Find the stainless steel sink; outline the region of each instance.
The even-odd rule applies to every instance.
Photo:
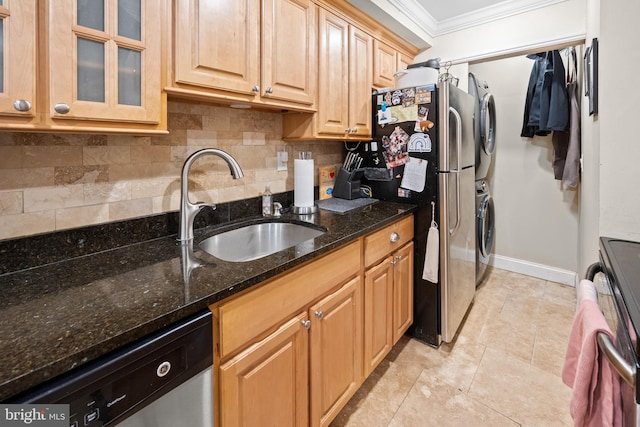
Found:
[[[315,226],[284,222],[267,222],[256,224],[248,225],[218,234],[203,240],[200,244],[200,248],[210,254],[225,261],[238,262],[255,260],[294,246],[323,234],[327,231]]]

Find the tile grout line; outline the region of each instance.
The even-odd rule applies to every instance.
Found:
[[[390,426],[394,419],[398,413],[398,412],[408,397],[409,395],[416,385],[418,381],[422,375],[425,371],[424,369],[421,369],[419,374],[416,377],[411,387],[409,387],[407,392],[404,396],[402,400],[395,410],[392,416],[387,424],[387,427]]]

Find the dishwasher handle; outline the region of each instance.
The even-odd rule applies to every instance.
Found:
[[[596,338],[599,347],[615,370],[631,387],[635,388],[637,371],[635,367],[626,362],[626,361],[618,351],[608,335],[603,332],[598,332]],[[602,264],[599,261],[590,265],[587,270],[585,277],[588,280],[593,281],[597,273],[603,273],[604,271]]]

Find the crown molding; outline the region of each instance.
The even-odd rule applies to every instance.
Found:
[[[402,24],[406,25],[409,22],[426,32],[431,38],[438,32],[438,22],[415,0],[376,0],[377,3],[388,3],[403,16]]]
[[[567,1],[568,0],[512,0],[506,1],[468,13],[457,16],[457,17],[437,22],[436,32],[431,34],[434,37],[484,24],[501,19],[532,11],[537,9],[547,7]]]
[[[387,15],[386,19],[381,19],[383,23],[389,19],[398,22],[414,35],[432,44],[432,38],[484,24],[497,20],[564,2],[568,0],[509,0],[448,19],[437,22],[430,13],[416,0],[350,0],[366,13],[370,13],[374,9]]]

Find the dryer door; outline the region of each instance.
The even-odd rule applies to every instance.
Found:
[[[488,193],[483,195],[483,197],[478,207],[477,218],[477,230],[478,248],[482,257],[488,257],[491,253],[493,243],[494,231],[494,201]]]
[[[491,156],[495,148],[496,115],[495,114],[495,103],[493,95],[490,93],[486,93],[481,100],[480,125],[480,132],[483,150],[486,155]]]

